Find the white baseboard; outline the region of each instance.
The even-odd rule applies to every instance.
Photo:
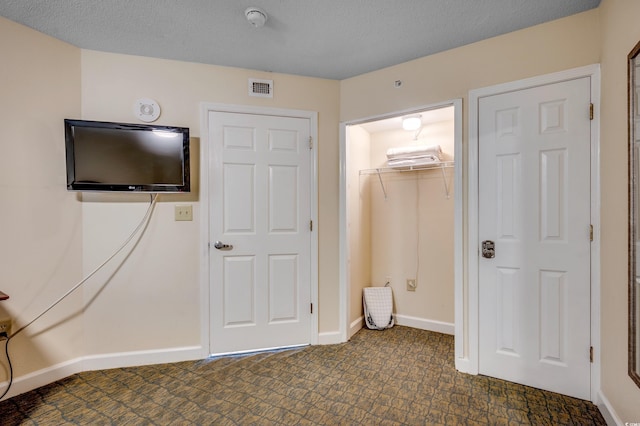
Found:
[[[202,359],[203,348],[198,346],[175,348],[158,350],[127,352],[111,354],[105,354],[80,357],[20,376],[15,378],[9,391],[3,400],[13,397],[49,384],[67,377],[84,371],[166,363]],[[8,380],[0,384],[2,391],[8,384]]]
[[[318,338],[318,343],[319,345],[323,345],[343,343],[343,341],[341,338],[341,334],[338,330],[334,332],[329,332],[319,333]]]
[[[359,318],[354,321],[350,324],[349,336],[347,337],[351,338],[354,335],[361,329],[364,327],[364,316],[360,316]]]
[[[396,324],[415,328],[425,330],[437,332],[445,334],[454,335],[455,333],[455,327],[453,323],[447,323],[439,321],[420,318],[402,315],[396,315]]]
[[[608,425],[616,425],[620,426],[624,425],[624,424],[617,414],[604,394],[599,390],[597,397],[596,404],[603,417]]]
[[[86,356],[82,358],[84,371],[88,371],[146,365],[169,363],[203,359],[203,348],[199,346],[191,346],[156,350],[138,351],[117,353],[93,355]]]
[[[455,329],[454,324],[403,315],[396,314],[395,317],[397,325],[406,326],[419,329],[437,332],[445,334],[454,335],[455,333]],[[364,327],[364,317],[361,316],[350,324],[349,337],[350,338],[361,329]]]
[[[471,374],[475,374],[471,372],[470,363],[468,358],[456,358],[455,361],[455,367],[457,371],[464,373]]]
[[[49,384],[64,378],[83,371],[82,367],[82,358],[77,358],[56,365],[32,372],[22,376],[14,378],[11,388],[3,400],[13,397]],[[1,384],[1,389],[5,389],[8,384],[8,380]]]

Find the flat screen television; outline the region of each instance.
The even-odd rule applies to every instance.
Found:
[[[65,130],[67,189],[75,191],[169,192],[190,192],[189,128],[180,127],[121,123],[65,119]]]

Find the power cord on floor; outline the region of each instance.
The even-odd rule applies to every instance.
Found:
[[[8,349],[10,341],[16,336],[48,312],[82,285],[99,271],[127,246],[128,244],[135,236],[149,221],[158,197],[158,194],[151,194],[150,204],[144,216],[138,225],[129,236],[114,253],[110,256],[101,264],[76,284],[62,296],[29,322],[10,335],[6,333],[0,333],[0,341],[5,336],[5,352],[9,369],[9,378],[8,385],[4,392],[0,395],[0,401],[7,395],[13,383],[13,369]]]

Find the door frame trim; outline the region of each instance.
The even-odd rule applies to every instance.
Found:
[[[469,135],[468,158],[466,171],[468,190],[467,243],[467,264],[468,278],[467,289],[456,289],[456,294],[467,294],[466,322],[456,323],[456,335],[464,333],[464,351],[459,353],[456,349],[456,370],[478,375],[479,369],[479,263],[480,259],[479,246],[478,204],[479,152],[479,100],[484,97],[572,80],[589,77],[591,85],[591,101],[595,108],[594,118],[591,122],[591,155],[590,168],[591,222],[594,227],[594,239],[591,245],[591,321],[590,326],[591,344],[594,350],[594,359],[591,365],[591,400],[596,404],[600,387],[600,204],[600,166],[599,161],[600,139],[600,64],[586,66],[469,91]],[[464,309],[464,298],[456,298],[456,311]]]
[[[210,112],[225,112],[243,114],[260,115],[308,119],[310,124],[310,135],[313,139],[310,155],[310,211],[311,219],[315,225],[310,235],[310,299],[314,307],[310,321],[309,340],[312,345],[318,343],[318,227],[318,137],[318,113],[314,111],[264,107],[206,102],[202,102],[200,108],[201,112],[200,121],[200,179],[199,183],[200,205],[200,315],[201,330],[200,335],[204,359],[210,355],[211,341],[210,308],[210,279],[209,250],[210,218],[209,174],[210,170],[209,163],[209,125],[208,118]]]

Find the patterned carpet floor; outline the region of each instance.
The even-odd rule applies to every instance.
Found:
[[[605,425],[597,408],[590,402],[482,376],[467,375],[455,371],[453,336],[397,326],[384,331],[360,330],[349,343],[217,358],[199,361],[116,369],[80,373],[0,403],[0,424],[7,425],[358,425],[520,425]]]

